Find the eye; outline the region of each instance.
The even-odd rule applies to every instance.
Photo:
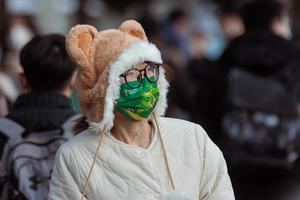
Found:
[[[153,63],[148,63],[148,65],[145,70],[146,70],[146,74],[148,79],[150,82],[154,82],[158,80],[159,73],[158,68],[159,70],[159,64]]]
[[[127,71],[125,74],[125,76],[127,76],[134,77],[132,76],[137,77],[139,75],[139,71],[132,69],[134,70]]]
[[[148,67],[147,65],[146,72],[147,76],[152,76],[154,74],[155,68],[154,67],[149,65]]]
[[[154,68],[157,68],[159,64],[155,63],[149,63],[148,66],[150,66]]]

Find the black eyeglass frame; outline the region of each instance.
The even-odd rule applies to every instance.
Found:
[[[121,74],[120,77],[124,78],[125,81],[128,86],[132,88],[137,88],[141,85],[142,81],[143,76],[144,77],[151,83],[156,83],[159,78],[159,68],[163,65],[161,64],[148,61],[143,62],[147,64],[144,68],[140,70],[135,68],[132,68],[128,70],[124,73]],[[132,71],[130,70],[135,70],[139,72],[139,73],[138,77],[142,77],[139,79],[138,80],[139,84],[136,86],[131,86],[128,82],[126,76],[129,71]],[[150,78],[148,78],[146,71],[146,69],[152,64],[154,64],[157,68],[157,72],[156,70],[157,76],[157,77],[155,81],[151,81]],[[144,70],[144,76],[142,73]]]

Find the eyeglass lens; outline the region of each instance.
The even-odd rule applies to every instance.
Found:
[[[158,79],[159,72],[158,71],[158,64],[153,63],[149,63],[143,70],[133,69],[130,70],[125,73],[124,75],[126,83],[131,87],[138,87],[140,84],[144,76],[150,82],[156,82]]]

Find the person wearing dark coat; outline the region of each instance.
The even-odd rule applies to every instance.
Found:
[[[289,86],[298,87],[299,84],[297,78],[299,75],[300,67],[299,60],[300,50],[290,40],[291,34],[288,15],[286,6],[278,1],[269,0],[265,1],[256,1],[253,3],[246,4],[242,10],[241,15],[247,31],[242,35],[233,40],[225,50],[218,62],[222,70],[223,88],[224,96],[226,92],[226,79],[229,71],[234,68],[238,68],[259,76],[265,77],[274,75],[279,73],[283,74],[281,78],[288,83]]]
[[[285,120],[298,120],[297,103],[299,106],[299,98],[295,100],[293,95],[289,95],[289,91],[296,91],[299,95],[299,77],[300,65],[299,59],[300,51],[290,40],[291,35],[290,32],[289,20],[286,6],[281,2],[273,0],[257,1],[244,5],[241,14],[246,30],[244,34],[233,40],[225,50],[218,62],[222,73],[222,98],[220,102],[223,108],[223,133],[227,140],[221,145],[229,164],[229,171],[232,172],[233,184],[236,194],[236,198],[245,200],[252,199],[299,199],[299,194],[294,193],[293,190],[299,190],[298,185],[299,176],[290,170],[290,174],[282,174],[275,170],[276,164],[268,165],[268,159],[276,154],[268,154],[270,157],[263,157],[261,165],[254,165],[249,157],[245,156],[241,159],[237,161],[236,156],[249,146],[253,149],[247,149],[248,154],[242,155],[253,155],[252,159],[267,153],[267,145],[260,145],[261,148],[256,148],[255,143],[247,143],[243,141],[245,133],[247,131],[247,141],[255,141],[260,144],[264,141],[273,141],[273,137],[277,134],[282,126],[278,125],[288,116]],[[248,90],[244,88],[241,90],[245,96],[249,97],[252,101],[247,102],[247,106],[253,106],[251,109],[238,107],[230,103],[234,102],[231,94],[232,88],[239,88],[246,76],[259,81],[245,84],[246,88],[256,88],[257,90]],[[264,115],[269,116],[280,116],[279,121],[274,129],[273,134],[265,134],[267,138],[263,138],[258,134],[267,129],[261,128],[266,125],[256,126],[254,118],[255,113],[261,114],[260,117]],[[269,103],[277,106],[272,106],[262,100],[273,91],[267,90],[260,90],[260,88],[268,88],[260,80],[269,80],[265,82],[283,83],[286,93],[287,101],[281,101],[280,96],[274,96]],[[248,75],[239,77],[240,83],[233,85],[231,81],[233,71],[238,71]],[[266,112],[259,110],[253,110],[254,105],[263,105],[273,109]],[[292,130],[287,128],[282,131],[286,136]],[[239,169],[235,164],[239,164],[246,160],[246,165],[241,165]],[[232,135],[234,129],[237,131],[237,138]],[[250,118],[244,118],[240,113],[245,114],[245,116]],[[230,143],[229,140],[230,136],[234,142]],[[232,118],[236,112],[238,117]],[[279,89],[275,87],[269,87],[272,89]],[[226,125],[226,120],[231,122]],[[300,127],[296,125],[292,129]],[[255,151],[258,154],[250,154]],[[235,163],[230,161],[235,159]],[[255,127],[249,131],[249,128]]]

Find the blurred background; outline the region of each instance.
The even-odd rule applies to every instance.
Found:
[[[141,23],[150,41],[158,46],[161,51],[165,63],[171,66],[174,72],[168,99],[169,105],[166,115],[199,123],[213,140],[222,150],[226,158],[237,200],[259,199],[282,200],[300,200],[300,173],[298,153],[300,153],[299,86],[300,56],[299,52],[300,40],[300,1],[295,0],[285,1],[268,0],[276,3],[263,4],[266,0],[258,0],[257,5],[251,6],[252,0],[147,0],[143,1],[137,0],[0,0],[0,116],[6,116],[18,95],[22,93],[17,74],[21,71],[19,63],[19,51],[34,35],[52,33],[66,34],[71,27],[77,24],[91,24],[99,30],[118,27],[124,19],[135,19]],[[73,100],[73,109],[80,110],[75,94]]]

